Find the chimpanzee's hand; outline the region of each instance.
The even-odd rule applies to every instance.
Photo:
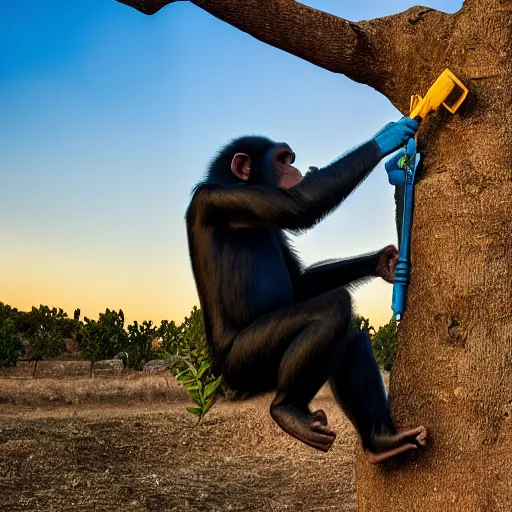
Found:
[[[401,159],[404,157],[414,161],[416,150],[416,142],[414,138],[410,138],[407,142],[406,149],[398,152],[385,162],[385,168],[387,172],[389,183],[396,186],[405,186],[405,178],[406,172],[404,163],[399,165]]]
[[[375,273],[378,276],[390,283],[394,282],[395,269],[398,261],[398,252],[397,248],[393,245],[389,245],[380,252],[378,264]]]
[[[374,139],[378,146],[382,156],[385,156],[400,148],[407,140],[414,136],[418,128],[418,124],[415,120],[405,117],[396,122],[389,123],[374,136]]]
[[[398,152],[388,160],[385,163],[385,169],[388,176],[388,180],[391,185],[400,186],[405,186],[405,170],[398,165],[399,161],[408,153],[404,150]]]

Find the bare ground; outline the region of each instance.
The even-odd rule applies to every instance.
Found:
[[[320,453],[301,444],[283,433],[273,422],[268,413],[271,396],[264,396],[244,402],[218,401],[201,424],[196,427],[194,417],[185,410],[188,404],[183,391],[167,375],[140,379],[90,379],[67,381],[0,379],[0,511],[181,511],[355,511],[354,453],[356,437],[351,426],[336,406],[328,389],[323,389],[315,399],[312,406],[326,411],[338,438],[328,454]]]

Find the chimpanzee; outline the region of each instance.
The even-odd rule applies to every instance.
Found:
[[[414,120],[404,118],[387,125],[370,140],[322,169],[313,168],[304,176],[292,165],[296,156],[286,143],[277,143],[263,136],[247,136],[236,139],[222,149],[210,164],[205,180],[197,185],[186,214],[190,256],[204,318],[206,333],[217,369],[231,388],[252,394],[278,390],[270,409],[271,416],[285,432],[314,448],[327,452],[336,437],[328,425],[324,411],[310,412],[309,403],[328,379],[336,399],[358,431],[370,462],[378,462],[402,452],[419,448],[426,444],[427,430],[422,426],[398,434],[391,418],[382,379],[372,351],[370,338],[366,332],[351,332],[351,298],[346,285],[376,275],[392,283],[398,257],[396,247],[388,246],[374,253],[346,260],[321,262],[305,269],[289,243],[283,230],[300,232],[310,228],[331,212],[359,185],[382,158],[396,150],[417,131],[418,125]]]

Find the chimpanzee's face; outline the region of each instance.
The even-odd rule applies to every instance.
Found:
[[[276,151],[275,158],[278,188],[289,189],[296,185],[301,181],[303,177],[300,171],[292,165],[295,160],[295,153],[287,146],[282,146]]]

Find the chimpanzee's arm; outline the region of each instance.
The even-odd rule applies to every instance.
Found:
[[[207,184],[199,186],[192,201],[194,212],[202,221],[216,223],[223,222],[239,227],[274,227],[293,230],[303,230],[311,227],[340,204],[364,179],[380,160],[382,155],[376,143],[373,139],[322,169],[309,172],[300,183],[290,189],[273,189],[256,185],[224,186]]]
[[[364,278],[376,277],[376,271],[379,261],[380,251],[378,252],[349,259],[334,261],[326,261],[317,263],[305,269],[301,276],[294,282],[294,289],[297,296],[297,300],[304,300]]]

